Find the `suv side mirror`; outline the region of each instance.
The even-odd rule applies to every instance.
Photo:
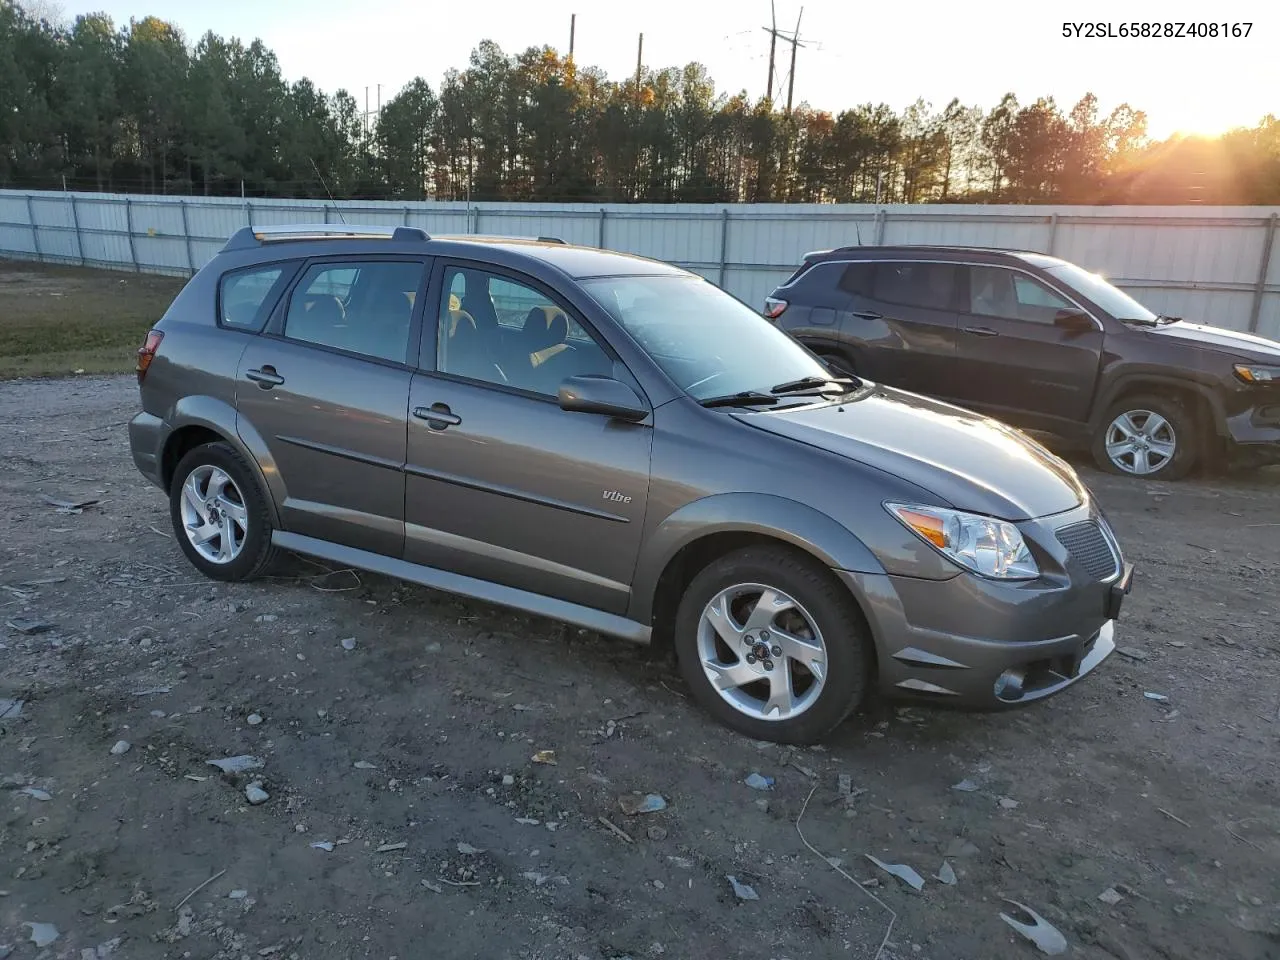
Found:
[[[567,378],[561,384],[558,391],[559,406],[564,410],[600,414],[631,422],[643,420],[650,412],[647,406],[630,386],[611,377],[592,375],[579,375]]]
[[[1054,324],[1059,327],[1074,332],[1082,332],[1097,329],[1091,316],[1082,310],[1074,309],[1062,309],[1057,312],[1054,319]]]

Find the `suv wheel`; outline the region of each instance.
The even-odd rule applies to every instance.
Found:
[[[716,719],[735,730],[756,739],[793,744],[811,744],[829,733],[861,703],[872,671],[869,637],[853,597],[821,564],[786,547],[754,547],[741,550],[714,561],[694,577],[681,600],[676,616],[675,643],[680,669],[696,700]]]
[[[271,542],[272,525],[266,501],[251,467],[234,447],[224,442],[215,442],[194,448],[183,457],[175,470],[170,486],[171,519],[179,545],[192,564],[209,578],[226,581],[247,580],[264,573],[276,554]]]
[[[1093,439],[1092,452],[1099,467],[1112,473],[1162,480],[1182,479],[1191,471],[1197,456],[1199,439],[1193,414],[1174,400],[1153,396],[1135,396],[1116,402],[1104,415],[1100,429]]]

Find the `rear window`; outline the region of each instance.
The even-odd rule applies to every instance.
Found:
[[[222,326],[236,329],[258,331],[262,326],[268,306],[268,297],[279,282],[284,272],[284,266],[276,265],[257,267],[227,273],[221,277],[219,291],[219,322]]]

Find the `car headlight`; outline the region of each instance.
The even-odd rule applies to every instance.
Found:
[[[1275,366],[1251,364],[1236,364],[1233,369],[1238,379],[1250,384],[1263,383],[1280,383],[1280,366]]]
[[[1025,580],[1039,577],[1040,571],[1016,526],[1003,520],[930,506],[888,503],[885,508],[910,530],[953,562],[984,577],[1005,580]]]

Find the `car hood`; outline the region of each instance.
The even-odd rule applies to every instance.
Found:
[[[746,425],[826,450],[897,476],[944,499],[955,508],[1017,521],[1063,512],[1080,505],[1089,495],[1072,468],[1027,436],[1003,424],[938,401],[879,385],[834,402],[797,408],[750,412],[734,411],[732,415]]]
[[[1191,342],[1251,360],[1271,363],[1280,362],[1280,342],[1255,335],[1213,326],[1181,321],[1147,329],[1151,334]]]

